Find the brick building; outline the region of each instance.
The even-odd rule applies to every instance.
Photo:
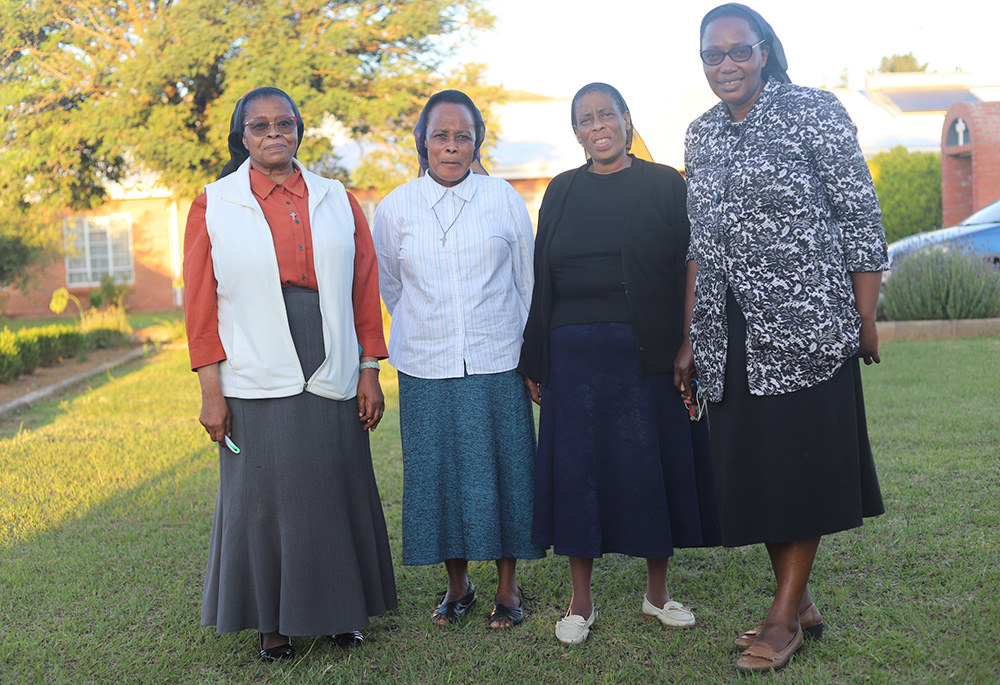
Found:
[[[19,289],[10,288],[0,293],[0,310],[11,316],[41,316],[51,314],[48,306],[54,290],[65,286],[86,305],[88,293],[99,285],[102,274],[111,273],[119,282],[129,286],[129,308],[138,311],[168,310],[182,304],[180,287],[183,229],[190,203],[173,199],[166,191],[141,187],[126,191],[119,186],[110,188],[111,199],[96,210],[69,215],[61,223],[66,244],[73,247],[72,251],[35,270],[26,287]]]
[[[942,205],[944,226],[952,226],[979,209],[1000,198],[1000,102],[961,102],[951,107],[947,113],[941,135]]]

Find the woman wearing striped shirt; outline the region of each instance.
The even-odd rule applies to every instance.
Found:
[[[430,618],[441,626],[465,616],[476,603],[476,590],[467,573],[468,560],[496,560],[498,575],[495,605],[486,622],[493,628],[509,627],[523,621],[522,601],[516,579],[516,559],[544,557],[544,549],[530,543],[535,445],[533,418],[529,397],[516,368],[532,287],[533,231],[524,202],[507,181],[471,172],[486,131],[480,112],[467,96],[457,91],[444,91],[429,98],[414,136],[427,173],[389,193],[376,212],[373,233],[379,265],[381,295],[392,318],[389,347],[390,360],[399,372],[400,418],[404,471],[403,520],[403,561],[404,565],[445,564],[449,579],[447,591]]]

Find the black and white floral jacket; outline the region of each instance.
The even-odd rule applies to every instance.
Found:
[[[869,272],[887,269],[886,245],[879,206],[870,173],[858,143],[855,126],[835,95],[824,91],[769,81],[743,122],[733,122],[725,103],[720,103],[689,125],[685,155],[691,235],[689,257],[697,262],[696,300],[691,327],[691,339],[702,389],[710,401],[722,400],[728,331],[725,317],[726,286],[731,288],[747,320],[747,369],[750,391],[756,395],[781,394],[812,386],[831,377],[859,347],[860,318],[856,311],[850,272]]]

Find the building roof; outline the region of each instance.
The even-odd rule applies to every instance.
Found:
[[[917,112],[935,112],[943,114],[953,105],[959,102],[977,102],[982,100],[977,90],[979,84],[971,73],[959,71],[953,72],[870,72],[866,77],[865,93],[872,102],[894,114]]]
[[[965,72],[940,73],[869,73],[865,90],[835,89],[831,91],[838,97],[857,127],[860,146],[868,157],[901,145],[912,151],[939,152],[945,111],[955,102],[1000,101],[1000,85],[981,83]],[[584,155],[570,124],[570,98],[547,98],[536,94],[512,93],[510,100],[494,109],[494,114],[486,126],[499,132],[499,139],[487,165],[490,173],[509,180],[549,178],[584,163]],[[655,89],[630,97],[629,104],[633,122],[656,161],[681,169],[684,163],[684,137],[688,124],[719,101],[708,87],[699,87],[681,90]],[[343,163],[349,170],[358,164],[366,148],[341,131],[334,141]]]
[[[977,102],[981,100],[966,87],[946,87],[944,88],[903,88],[889,89],[874,93],[870,97],[879,104],[887,108],[900,112],[945,112],[953,105],[959,102]]]

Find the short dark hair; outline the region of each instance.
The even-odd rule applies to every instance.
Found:
[[[585,95],[592,92],[600,92],[611,98],[618,108],[620,114],[624,115],[629,109],[620,92],[615,88],[607,83],[597,82],[593,82],[582,87],[575,95],[572,100],[571,107],[571,122],[574,129],[577,125],[576,112],[576,107],[579,100]],[[633,137],[633,131],[631,127],[627,132],[626,143],[626,151],[630,150]]]
[[[297,122],[297,139],[301,145],[305,125],[295,102],[287,93],[278,88],[270,86],[266,86],[252,90],[243,96],[237,103],[231,118],[230,131],[228,137],[228,146],[231,157],[218,178],[224,177],[236,171],[249,156],[249,152],[243,144],[243,129],[246,123],[246,117],[251,104],[259,99],[270,98],[280,98],[286,100],[295,115]]]

